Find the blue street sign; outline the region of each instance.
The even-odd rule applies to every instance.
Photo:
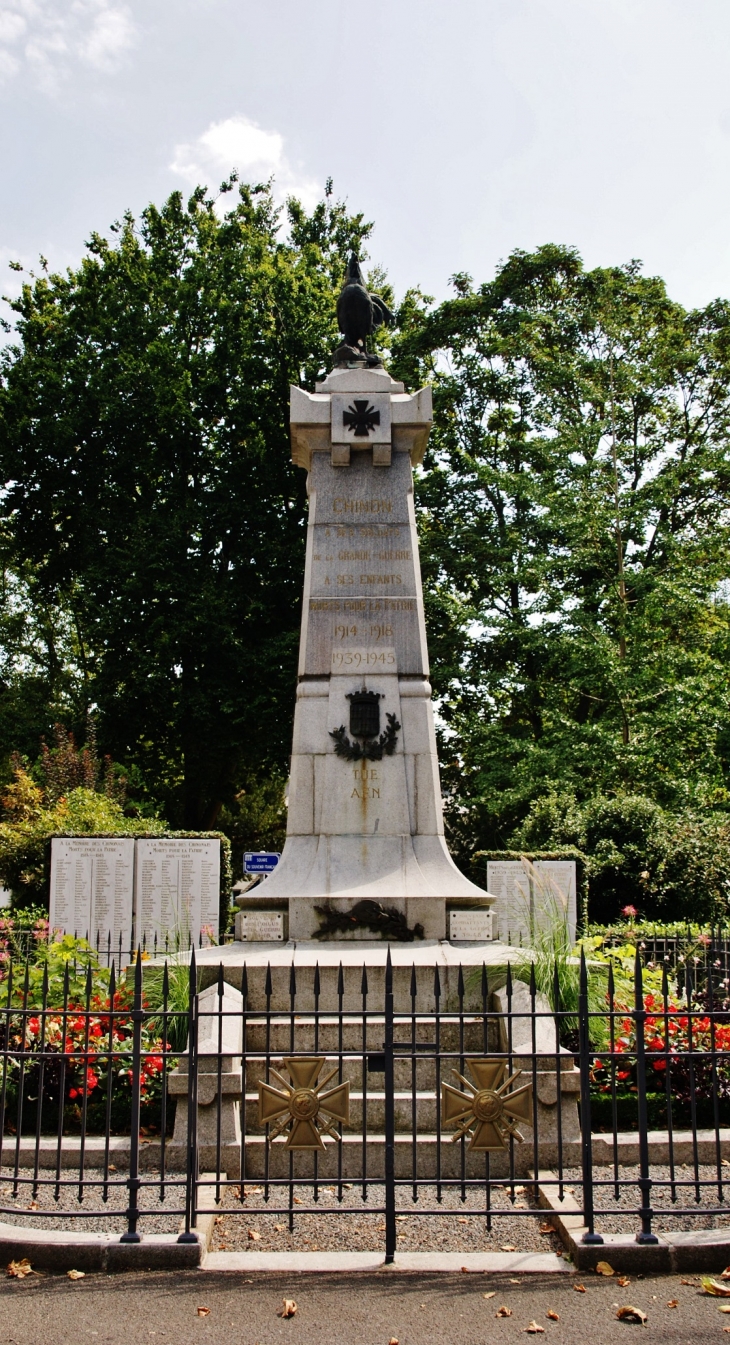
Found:
[[[249,874],[262,873],[270,873],[275,869],[279,861],[280,857],[280,853],[256,852],[246,852],[244,855],[244,871]]]

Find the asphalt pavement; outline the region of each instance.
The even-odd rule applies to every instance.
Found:
[[[696,1277],[689,1285],[678,1276],[634,1278],[624,1287],[595,1275],[527,1275],[520,1278],[483,1274],[408,1275],[384,1270],[372,1275],[243,1275],[195,1271],[180,1273],[90,1274],[74,1282],[59,1274],[0,1281],[0,1345],[169,1345],[281,1345],[390,1345],[510,1345],[536,1338],[548,1345],[620,1345],[720,1343],[730,1336],[730,1314],[720,1313],[721,1300],[705,1296]],[[617,1306],[638,1306],[648,1317],[644,1326],[616,1320]],[[297,1312],[287,1320],[277,1315],[285,1298],[296,1300]],[[531,1337],[525,1330],[532,1320],[545,1330]],[[512,1315],[495,1315],[504,1306]]]

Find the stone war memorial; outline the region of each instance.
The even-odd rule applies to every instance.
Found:
[[[415,1043],[407,1078],[421,1089],[417,1121],[398,1093],[396,1164],[436,1162],[434,1106],[444,1105],[442,1125],[473,1116],[469,1100],[453,1088],[437,1101],[434,1032],[443,1050],[464,1049],[522,1054],[536,1049],[544,1076],[534,1102],[542,1125],[544,1155],[554,1143],[558,1098],[564,1137],[576,1141],[576,1070],[555,1051],[555,1030],[547,1001],[517,980],[505,994],[508,964],[521,954],[495,937],[494,897],[463,876],[449,855],[444,830],[413,492],[413,469],[423,458],[432,421],[430,388],[410,392],[390,376],[364,343],[380,315],[352,258],[337,310],[344,343],[335,354],[334,368],[312,393],[291,387],[292,458],[308,475],[309,514],[299,662],[289,786],[287,839],[279,864],[266,880],[239,895],[234,943],[195,952],[199,993],[197,1067],[206,1083],[198,1096],[197,1127],[200,1163],[239,1175],[242,1150],[249,1177],[283,1180],[295,1149],[294,1173],[305,1175],[315,1149],[322,1172],[343,1171],[357,1177],[366,1149],[371,1172],[381,1171],[385,1097],[395,1089],[385,1063],[383,1005],[390,999],[397,1013],[422,1015],[408,1022]],[[534,1151],[511,1126],[516,1119],[535,1121],[527,1087],[503,1100],[491,1091],[511,1088],[520,1068],[509,1077],[505,1058],[489,1058],[473,1065],[490,1117],[507,1117],[505,1134],[491,1130],[477,1151],[495,1150],[494,1172],[503,1171],[510,1134],[522,1168]],[[184,1057],[169,1084],[179,1101],[172,1149],[183,1154],[190,1122],[188,1061]],[[310,1129],[325,1098],[342,1130],[341,1151]],[[441,1171],[453,1174],[461,1158],[449,1135]],[[320,1100],[317,1079],[330,1080],[333,1067],[340,1081]],[[251,1058],[241,1074],[243,1021]],[[417,1133],[418,1159],[400,1142]],[[438,1017],[455,1009],[462,1025]],[[294,1129],[284,1144],[282,1129],[295,1117]],[[260,1013],[271,1023],[264,1037]],[[341,1139],[328,1123],[329,1141]]]
[[[382,965],[388,944],[404,963],[505,961],[505,948],[494,942],[490,895],[461,874],[448,853],[444,832],[413,490],[413,469],[423,458],[432,421],[431,389],[406,390],[367,349],[367,336],[388,313],[381,301],[366,291],[356,258],[352,257],[337,309],[344,342],[335,353],[333,370],[312,393],[291,387],[292,460],[307,473],[309,514],[299,662],[288,800],[287,840],[275,873],[239,900],[235,943],[224,950],[225,964],[262,958],[275,964],[298,963]]]

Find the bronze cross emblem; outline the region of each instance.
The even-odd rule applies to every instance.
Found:
[[[380,412],[372,406],[368,406],[368,400],[354,400],[353,405],[343,412],[343,425],[354,432],[354,437],[365,437],[380,424]]]

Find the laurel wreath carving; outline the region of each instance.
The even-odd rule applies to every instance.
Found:
[[[349,761],[368,760],[375,761],[394,754],[398,740],[397,735],[402,726],[394,714],[386,713],[387,727],[377,740],[365,741],[362,745],[349,739],[344,724],[334,731],[330,731],[330,736],[335,742],[335,753],[342,758]]]

